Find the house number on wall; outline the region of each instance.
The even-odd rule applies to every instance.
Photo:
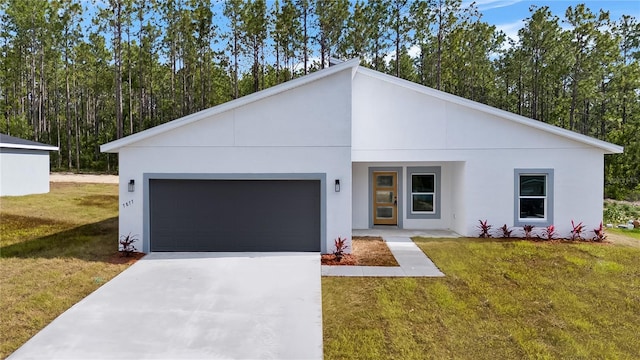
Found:
[[[123,207],[128,207],[132,205],[133,204],[133,200],[130,200],[122,204]]]

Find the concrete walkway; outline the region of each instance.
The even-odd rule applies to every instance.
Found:
[[[323,359],[321,282],[320,277],[320,256],[314,253],[151,253],[62,314],[9,357],[9,359],[294,359]]]
[[[384,277],[441,277],[445,276],[411,239],[410,236],[449,237],[459,237],[457,234],[445,231],[436,231],[438,235],[431,231],[428,236],[424,231],[420,231],[389,229],[371,229],[367,230],[353,231],[353,236],[381,236],[398,262],[399,266],[395,267],[369,266],[333,266],[323,265],[321,271],[323,276]]]

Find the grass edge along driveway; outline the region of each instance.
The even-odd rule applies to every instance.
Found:
[[[5,358],[18,348],[60,314],[121,272],[129,266],[117,252],[118,230],[118,187],[112,184],[89,184],[51,183],[51,193],[16,197],[1,197],[0,205],[0,358]]]
[[[326,359],[471,359],[560,358],[585,359],[598,358],[633,359],[640,353],[640,249],[610,244],[572,243],[553,244],[520,240],[480,239],[414,239],[418,245],[447,276],[443,278],[351,278],[322,277],[323,301],[324,345]]]

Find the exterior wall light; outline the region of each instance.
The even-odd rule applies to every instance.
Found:
[[[128,192],[134,192],[135,188],[135,181],[132,179],[131,179],[128,184]]]
[[[337,179],[335,181],[335,192],[340,192],[340,181],[341,180]]]

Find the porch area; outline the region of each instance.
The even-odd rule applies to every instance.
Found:
[[[382,239],[400,237],[408,237],[410,238],[415,237],[440,238],[458,238],[462,236],[451,230],[440,230],[422,229],[418,230],[410,229],[400,229],[396,227],[376,227],[369,229],[352,229],[352,237],[363,236],[376,236],[384,238]]]
[[[400,161],[396,162],[352,162],[352,229],[368,229],[373,236],[380,236],[390,230],[411,230],[399,235],[437,237],[454,237],[465,234],[466,220],[465,197],[465,161],[441,161],[435,162]],[[439,229],[451,229],[450,233]],[[392,232],[389,236],[395,236]]]

